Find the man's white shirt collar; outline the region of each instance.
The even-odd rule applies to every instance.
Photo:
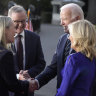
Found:
[[[24,32],[23,30],[20,34],[23,38],[24,36]],[[18,34],[16,33],[14,37],[16,38]]]

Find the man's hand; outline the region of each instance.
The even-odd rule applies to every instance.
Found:
[[[19,80],[26,80],[23,75],[23,70],[20,70],[19,75]]]
[[[28,70],[23,71],[25,70],[20,70],[19,75],[19,80],[26,80],[30,78],[31,78],[29,74],[28,75]]]
[[[29,83],[29,92],[33,92],[38,89],[38,81],[33,78],[32,79],[28,73],[28,70],[24,71],[22,69],[19,73],[19,80],[27,80]]]
[[[38,85],[37,81],[33,78],[29,78],[31,79],[28,79],[29,83],[29,92],[33,92],[38,89]]]
[[[28,72],[28,70],[24,70],[26,71],[23,71],[23,75],[25,79],[27,79],[31,78]]]

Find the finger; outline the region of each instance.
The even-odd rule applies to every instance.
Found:
[[[23,70],[20,70],[19,74],[23,74]]]
[[[27,78],[32,78],[29,76],[24,76],[24,78],[29,79]]]
[[[26,80],[23,75],[19,75],[19,80]]]
[[[28,70],[24,70],[26,71],[23,71],[23,74],[28,73]]]
[[[31,78],[29,74],[27,73],[23,74],[24,78],[25,77]]]
[[[34,78],[31,78],[31,80],[34,80]]]

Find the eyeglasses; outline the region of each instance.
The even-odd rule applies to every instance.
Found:
[[[16,23],[17,24],[22,23],[22,24],[26,22],[26,20],[20,20],[22,21],[17,20],[13,20],[15,24]]]

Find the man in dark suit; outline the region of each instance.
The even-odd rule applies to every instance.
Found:
[[[77,4],[71,3],[69,4],[67,4],[61,7],[60,14],[61,24],[64,28],[65,35],[64,33],[60,38],[58,43],[57,48],[53,56],[53,58],[51,64],[47,67],[46,68],[41,74],[36,77],[36,78],[38,81],[38,82],[35,80],[34,79],[35,83],[34,82],[33,86],[37,86],[37,85],[39,82],[39,86],[38,86],[39,88],[45,85],[46,84],[57,75],[57,88],[59,88],[61,84],[62,79],[61,75],[61,71],[65,63],[67,56],[71,53],[75,51],[71,49],[70,46],[71,45],[69,39],[67,39],[69,33],[68,32],[68,25],[72,22],[74,22],[81,19],[84,19],[84,15],[82,10]]]
[[[17,76],[18,80],[19,79],[21,75],[17,73],[19,73],[23,69],[22,74],[27,74],[29,77],[34,78],[45,68],[45,63],[44,56],[42,50],[40,39],[40,37],[36,34],[33,32],[26,30],[25,31],[26,21],[26,13],[25,9],[21,6],[20,5],[16,5],[12,7],[11,7],[8,12],[8,16],[11,17],[11,18],[13,21],[15,25],[16,30],[15,41],[13,45],[13,50],[16,52],[15,65]]]

